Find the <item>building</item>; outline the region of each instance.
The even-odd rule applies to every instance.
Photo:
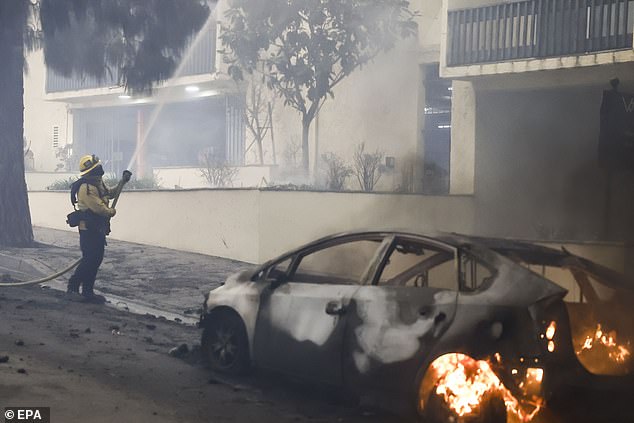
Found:
[[[41,50],[27,58],[32,71],[26,75],[25,106],[25,135],[35,156],[35,169],[41,171],[75,171],[78,157],[91,151],[102,159],[106,171],[119,176],[124,169],[133,168],[137,176],[148,178],[154,172],[158,174],[165,172],[168,178],[173,169],[198,169],[204,156],[232,166],[244,165],[244,126],[243,121],[244,95],[231,80],[217,72],[216,19],[212,16],[188,46],[172,78],[154,89],[152,93],[131,96],[119,85],[117,72],[102,80],[77,76],[66,78],[44,67]],[[197,171],[193,178],[200,178]]]
[[[516,2],[497,2],[444,0],[440,62],[441,76],[453,80],[454,107],[453,111],[451,193],[473,194],[479,231],[496,235],[510,234],[537,239],[566,239],[632,241],[634,230],[631,217],[634,209],[631,193],[634,186],[633,170],[602,165],[599,160],[599,125],[603,91],[612,89],[608,81],[616,77],[620,80],[619,91],[634,92],[634,53],[632,49],[634,3],[628,0],[602,1],[531,0]]]
[[[326,102],[312,126],[310,136],[311,175],[318,177],[322,153],[331,152],[349,161],[360,143],[364,143],[367,151],[380,151],[385,157],[378,189],[385,191],[461,197],[474,209],[475,233],[549,240],[633,241],[634,235],[632,191],[634,180],[631,170],[601,168],[598,158],[599,125],[602,94],[614,76],[620,79],[619,90],[634,92],[634,53],[632,49],[634,6],[631,1],[541,0],[508,1],[450,0],[412,0],[411,8],[418,11],[419,33],[354,73],[335,88],[335,98]],[[248,88],[228,80],[223,72],[221,58],[215,53],[216,31],[227,3],[221,0],[202,40],[191,52],[195,64],[185,65],[176,77],[158,88],[151,98],[122,98],[121,87],[74,85],[48,74],[46,104],[50,109],[51,125],[29,126],[34,109],[42,117],[34,99],[26,104],[27,139],[32,139],[36,170],[52,170],[58,161],[53,149],[71,143],[73,151],[88,149],[109,158],[109,170],[116,173],[131,163],[141,171],[150,169],[166,182],[164,187],[205,185],[198,174],[200,151],[210,151],[240,168],[240,176],[234,186],[295,182],[292,171],[298,159],[301,124],[296,112],[274,101],[272,127],[263,146],[264,167],[260,164],[242,120],[242,106],[248,103]],[[24,96],[35,97],[36,65]],[[358,189],[355,179],[348,179],[348,189]]]

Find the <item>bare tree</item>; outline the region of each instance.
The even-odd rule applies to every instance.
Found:
[[[201,164],[200,173],[212,187],[223,187],[232,186],[235,178],[238,172],[237,168],[229,166],[226,160],[218,158],[210,151],[205,151],[201,156],[200,160]]]
[[[290,141],[286,144],[284,149],[283,154],[284,163],[288,166],[296,168],[301,166],[301,161],[302,147],[300,142],[292,135]]]
[[[355,150],[353,157],[353,172],[356,176],[360,186],[363,191],[373,191],[375,186],[378,182],[382,174],[382,162],[385,154],[377,149],[374,153],[365,153],[365,143],[360,143]]]
[[[329,97],[334,97],[334,88],[350,74],[374,59],[380,53],[391,49],[401,39],[416,35],[418,27],[414,19],[418,15],[409,10],[409,0],[349,1],[278,0],[274,1],[252,0],[233,0],[225,15],[225,21],[220,34],[225,60],[229,63],[228,72],[235,80],[242,80],[245,73],[261,72],[268,87],[284,100],[284,104],[300,112],[302,127],[302,167],[307,174],[309,165],[309,129],[320,108]]]
[[[325,168],[326,174],[326,185],[328,189],[336,191],[342,191],[345,187],[347,178],[353,174],[353,170],[341,157],[336,154],[331,152],[328,152],[321,155],[321,158]]]
[[[255,77],[252,75],[247,95],[248,99],[244,112],[244,118],[247,128],[253,139],[251,143],[245,150],[245,154],[255,145],[258,150],[259,164],[264,164],[263,142],[272,127],[272,110],[273,104],[263,92],[263,85],[257,82]],[[275,157],[272,161],[275,162]]]
[[[60,162],[56,165],[56,171],[69,171],[73,168],[73,164],[77,159],[73,153],[72,144],[66,144],[65,146],[57,149],[55,153],[56,157]]]

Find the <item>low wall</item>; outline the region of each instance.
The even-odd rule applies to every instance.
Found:
[[[30,191],[46,190],[46,188],[55,182],[61,180],[67,180],[71,177],[77,178],[78,174],[70,172],[32,172],[30,171],[25,173],[25,178],[27,186]]]
[[[205,188],[210,186],[207,180],[202,176],[200,168],[184,167],[157,167],[153,169],[154,177],[162,188],[172,189],[176,188],[187,189]],[[251,165],[245,166],[233,167],[237,171],[230,186],[238,188],[247,187],[258,187],[263,186],[272,179],[271,175],[276,166],[270,165]]]
[[[249,189],[198,190],[134,191],[124,192],[117,207],[118,214],[112,221],[112,238],[223,257],[254,263],[261,263],[287,250],[329,234],[359,229],[407,229],[426,232],[439,231],[472,232],[474,211],[471,197],[446,197],[369,193],[298,192]],[[29,198],[33,225],[72,231],[65,223],[65,216],[71,211],[68,192],[30,191]]]
[[[400,229],[431,233],[437,231],[474,233],[474,208],[472,196],[452,196],[442,197],[373,193],[347,193],[261,190],[255,189],[197,189],[193,190],[125,191],[117,207],[118,214],[112,221],[112,238],[136,243],[152,245],[234,259],[252,263],[261,263],[286,251],[326,235],[360,229]],[[28,192],[33,225],[72,231],[65,223],[65,216],[71,209],[67,192]],[[631,248],[614,243],[563,242],[571,252],[594,260],[618,271],[631,274],[628,264],[633,253]],[[549,242],[544,244],[558,249],[563,243]]]

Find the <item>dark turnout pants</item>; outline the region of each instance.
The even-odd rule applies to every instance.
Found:
[[[93,289],[97,273],[104,256],[104,251],[106,243],[105,234],[99,231],[89,230],[80,230],[80,246],[82,254],[82,260],[69,280],[68,287],[68,292],[78,292],[81,284],[82,288],[82,294],[89,296],[93,294]]]

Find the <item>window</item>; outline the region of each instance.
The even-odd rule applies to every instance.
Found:
[[[354,240],[327,247],[308,254],[302,257],[291,280],[295,282],[345,284],[357,284],[361,282],[366,271],[376,259],[376,254],[382,240],[381,238],[373,239]]]
[[[460,271],[461,289],[464,291],[476,291],[489,283],[493,279],[494,273],[489,267],[479,260],[468,254],[462,254],[460,261]]]
[[[453,252],[417,241],[397,239],[378,280],[378,284],[384,286],[423,287],[457,290],[457,276]]]

